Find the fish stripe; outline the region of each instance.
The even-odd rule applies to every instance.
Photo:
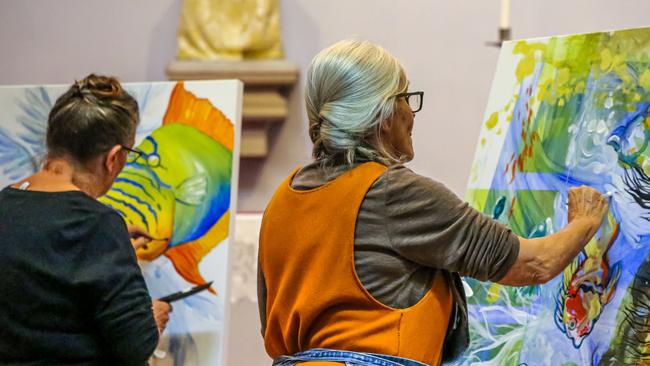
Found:
[[[135,181],[128,178],[118,178],[114,181],[117,183],[123,183],[130,184],[141,189],[150,199],[155,201],[155,199],[147,190],[141,183]]]
[[[147,174],[143,175],[132,171],[123,171],[124,174],[131,174],[144,179],[148,180],[151,184],[153,186],[157,189],[164,188],[171,188],[171,186],[161,181],[157,174],[154,172],[150,172],[151,169],[142,166],[137,164],[131,163],[128,167],[139,170],[145,170]],[[154,181],[151,177],[150,173],[155,179]]]
[[[130,170],[126,170],[125,168],[120,175],[132,175],[136,177],[141,178],[149,182],[149,184],[157,190],[160,188],[160,182],[159,180],[155,180],[148,174],[143,174]],[[141,170],[145,169],[136,164],[132,164],[128,167],[130,168],[140,170]]]
[[[158,149],[158,145],[157,141],[150,136],[148,136],[144,139],[151,142],[153,146],[154,150],[154,153],[157,153]]]
[[[151,214],[152,214],[155,220],[158,221],[158,217],[157,213],[151,205],[147,202],[142,200],[137,196],[130,194],[119,188],[113,188],[113,191],[115,191],[120,193],[127,197],[131,198],[134,200],[138,203],[146,206]]]
[[[142,221],[146,227],[146,230],[149,231],[149,225],[147,220],[144,214],[141,213],[136,207],[131,204],[126,202],[127,201],[120,200],[109,195],[104,196],[110,200],[114,201],[121,204],[135,212],[138,216],[139,215],[142,220]]]
[[[112,209],[119,214],[122,218],[126,218],[126,216],[123,211],[118,208],[112,204],[107,202],[108,203],[104,203],[104,204]]]

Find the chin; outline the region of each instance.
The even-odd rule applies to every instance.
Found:
[[[402,155],[403,162],[409,162],[413,160],[414,156],[414,152],[412,151],[406,153]]]

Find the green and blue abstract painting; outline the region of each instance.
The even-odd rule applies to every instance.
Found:
[[[475,208],[508,226],[519,236],[533,238],[557,232],[567,224],[567,192],[572,186],[589,185],[604,193],[611,192],[609,211],[599,231],[563,273],[544,285],[517,288],[469,280],[474,293],[469,299],[471,346],[461,363],[472,365],[650,365],[650,150],[650,28],[505,42],[502,48],[472,169],[466,198]]]

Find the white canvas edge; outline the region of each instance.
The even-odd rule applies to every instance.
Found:
[[[223,339],[222,343],[223,349],[221,355],[220,365],[227,365],[229,352],[230,328],[230,301],[232,270],[232,250],[231,246],[234,244],[235,226],[237,209],[237,205],[239,177],[240,153],[241,134],[242,124],[243,92],[244,83],[240,80],[228,80],[236,84],[238,101],[234,118],[235,129],[234,134],[233,157],[231,189],[230,215],[229,234],[229,243],[226,261],[227,265],[226,278],[226,283],[224,307],[224,316]]]
[[[507,130],[493,140],[498,146],[498,151],[494,147],[490,149],[481,146],[481,140],[488,133],[484,123],[495,110],[501,109],[495,106],[502,97],[499,92],[503,91],[504,86],[500,85],[499,81],[503,79],[502,75],[509,70],[514,74],[514,69],[504,63],[508,58],[513,57],[512,52],[514,42],[508,42],[503,44],[498,57],[484,113],[483,118],[480,122],[480,129],[470,169],[470,174],[467,181],[465,194],[468,194],[470,190],[479,189],[488,189],[496,171],[496,167],[498,164],[499,155],[507,134]],[[473,171],[474,167],[483,152],[492,152],[496,150],[495,156],[488,157],[489,164],[483,164],[479,171],[479,176],[476,182],[472,181]],[[489,179],[483,176],[489,173]],[[511,99],[512,94],[508,95]]]

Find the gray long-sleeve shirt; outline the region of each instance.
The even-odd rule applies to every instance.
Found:
[[[452,330],[459,334],[448,336],[454,344],[461,344],[463,340],[454,342],[453,338],[467,338],[465,301],[457,274],[483,280],[499,281],[506,274],[517,258],[519,249],[519,240],[509,229],[470,207],[442,184],[417,174],[402,165],[393,165],[372,184],[361,205],[355,229],[355,269],[362,284],[375,299],[388,306],[395,308],[405,308],[415,305],[429,289],[436,271],[442,271],[454,279],[454,300],[460,307],[454,314]],[[324,171],[318,164],[314,163],[301,169],[295,176],[291,184],[293,189],[304,190],[316,188],[339,176],[350,167],[342,166]],[[262,330],[265,326],[266,290],[263,273],[259,271],[258,292]]]

